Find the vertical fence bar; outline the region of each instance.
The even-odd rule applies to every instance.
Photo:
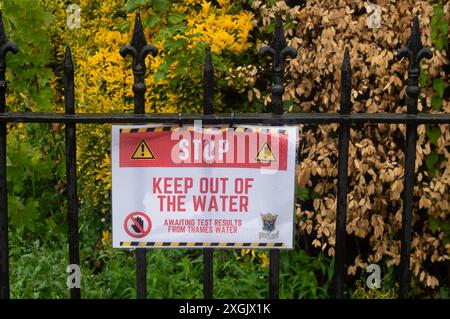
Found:
[[[297,51],[292,47],[288,46],[285,39],[282,20],[280,15],[278,13],[275,18],[275,29],[273,38],[270,46],[261,47],[260,54],[263,56],[268,56],[272,57],[272,83],[271,90],[272,94],[271,111],[274,115],[279,115],[283,114],[284,71],[284,61],[287,56],[294,58],[297,54]],[[271,249],[269,253],[269,299],[279,299],[279,265],[280,249]]]
[[[204,69],[204,114],[209,115],[214,114],[214,69],[212,61],[211,48],[208,46],[206,50],[206,53]],[[205,299],[213,299],[213,248],[205,248],[203,251],[204,262],[203,287],[203,293]]]
[[[76,123],[66,123],[65,128],[66,158],[67,194],[68,206],[69,241],[69,263],[80,266],[79,248],[78,217],[77,177],[76,168]],[[74,78],[74,70],[71,52],[69,47],[67,47],[64,62],[64,83],[65,113],[68,114],[75,114]],[[71,288],[71,299],[80,299],[81,295],[80,288],[73,287],[75,288]]]
[[[417,139],[417,123],[411,123],[406,125],[406,140],[405,163],[403,203],[402,231],[401,238],[401,254],[399,280],[399,297],[403,299],[408,298],[409,284],[409,273],[411,246],[413,195],[415,176],[416,145]],[[420,92],[418,81],[420,74],[420,62],[422,58],[432,59],[432,52],[427,48],[423,48],[420,37],[419,20],[417,16],[414,19],[410,38],[407,47],[399,50],[398,55],[399,58],[407,57],[409,59],[408,82],[406,93],[408,97],[407,106],[407,114],[417,114],[418,97]]]
[[[336,234],[334,276],[335,299],[342,299],[344,296],[343,292],[344,272],[344,265],[346,241],[346,221],[347,203],[348,181],[348,162],[349,140],[349,125],[346,123],[341,123],[339,129],[339,153],[338,176],[337,204],[336,223]],[[347,47],[345,50],[343,63],[341,69],[341,97],[340,114],[350,114],[351,108],[351,69],[349,53]]]
[[[119,51],[123,58],[127,55],[131,55],[133,59],[132,67],[134,78],[134,83],[132,88],[134,93],[134,114],[145,114],[145,93],[146,89],[145,80],[146,67],[145,62],[145,58],[149,53],[153,56],[157,56],[158,50],[153,45],[147,44],[143,30],[139,12],[137,12],[136,15],[134,28],[131,43],[122,47]],[[144,248],[136,248],[136,277],[137,299],[147,299],[147,286],[146,288],[147,276],[146,249]]]
[[[279,297],[279,266],[280,250],[278,249],[272,249],[269,253],[269,298],[272,299],[278,299]]]
[[[10,294],[9,287],[9,263],[8,226],[7,186],[6,171],[6,144],[7,134],[6,123],[0,123],[0,299],[9,299]],[[5,76],[6,68],[6,55],[8,52],[17,53],[17,46],[8,40],[3,25],[2,14],[0,11],[0,113],[4,113],[6,110],[6,99],[5,97],[7,84]]]
[[[209,115],[214,114],[214,69],[212,59],[211,48],[208,46],[206,49],[206,53],[204,69],[204,114]]]

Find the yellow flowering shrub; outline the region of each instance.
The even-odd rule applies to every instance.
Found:
[[[209,1],[202,0],[180,1],[163,1],[164,6],[142,5],[143,1],[123,0],[100,1],[88,0],[80,0],[78,4],[81,9],[81,24],[79,29],[70,30],[66,26],[67,15],[66,6],[63,1],[56,2],[48,0],[43,0],[55,17],[51,33],[58,64],[63,61],[66,42],[71,46],[75,69],[76,112],[98,113],[119,112],[133,112],[133,103],[131,58],[123,59],[118,52],[121,46],[130,43],[134,24],[135,11],[140,10],[147,42],[155,45],[159,51],[158,57],[147,57],[146,96],[146,112],[188,112],[201,111],[203,96],[203,64],[206,46],[211,45],[216,71],[216,93],[215,98],[217,109],[224,109],[227,102],[223,95],[234,90],[233,85],[238,81],[225,81],[228,71],[236,67],[235,56],[245,54],[252,46],[248,40],[253,24],[253,14],[238,7],[234,1],[218,1],[218,5],[214,5]],[[79,125],[77,129],[78,165],[81,207],[91,213],[108,213],[110,208],[110,125]],[[55,99],[63,106],[62,87],[58,87]],[[58,73],[58,81],[62,84],[62,76]]]

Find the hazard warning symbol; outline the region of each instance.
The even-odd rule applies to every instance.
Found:
[[[141,238],[146,236],[151,231],[152,225],[150,218],[145,214],[141,212],[133,212],[126,217],[124,221],[124,228],[127,234],[134,238]]]
[[[156,158],[155,157],[150,148],[146,142],[145,139],[142,139],[138,145],[136,149],[131,157],[132,160],[138,160],[142,159],[149,160],[153,160]]]
[[[256,156],[256,161],[261,162],[265,162],[263,163],[270,162],[275,162],[277,161],[271,149],[269,144],[266,142],[265,142],[258,152]]]

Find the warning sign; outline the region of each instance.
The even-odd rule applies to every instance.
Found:
[[[260,162],[276,162],[276,159],[272,152],[272,151],[268,143],[266,142],[261,148],[258,153],[256,157],[256,160]]]
[[[147,126],[112,126],[112,200],[113,222],[113,247],[118,248],[144,247],[151,248],[194,247],[243,248],[292,248],[294,203],[295,163],[297,127],[287,127],[244,126],[229,128],[211,127]]]
[[[136,149],[131,157],[132,160],[140,160],[145,159],[150,160],[154,160],[155,158],[152,152],[144,139],[142,139],[138,145]]]

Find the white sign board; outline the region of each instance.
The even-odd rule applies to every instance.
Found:
[[[277,127],[245,126],[230,128],[212,128],[168,126],[148,126],[112,126],[112,201],[113,223],[113,247],[118,248],[144,247],[149,248],[195,248],[206,247],[229,248],[293,248],[293,231],[295,168],[297,127]]]

